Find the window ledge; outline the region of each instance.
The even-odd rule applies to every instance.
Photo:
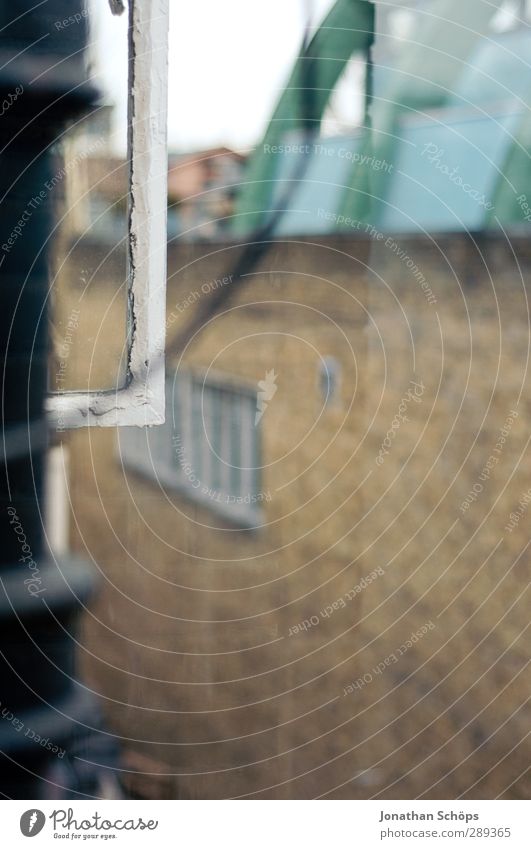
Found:
[[[130,462],[122,463],[125,471],[129,474],[139,475],[143,482],[147,482],[154,486],[158,484],[173,491],[185,499],[211,511],[239,529],[250,531],[259,531],[265,520],[265,510],[259,506],[252,506],[248,504],[228,503],[209,496],[205,493],[201,492],[201,488],[195,488],[179,479],[168,470],[159,469],[155,474],[142,467],[135,466]]]

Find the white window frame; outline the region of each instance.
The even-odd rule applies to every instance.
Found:
[[[167,104],[169,0],[130,0],[129,78],[129,120],[128,157],[130,165],[129,262],[129,285],[130,335],[125,386],[111,390],[56,393],[47,397],[47,413],[58,430],[88,426],[141,426],[163,424],[165,417],[165,380],[164,357],[166,293],[167,201]]]

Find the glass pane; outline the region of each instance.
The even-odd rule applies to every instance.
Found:
[[[525,670],[531,512],[529,432],[531,152],[530,4],[521,0],[287,0],[171,2],[170,34],[168,289],[166,339],[168,423],[154,429],[121,429],[122,465],[108,435],[91,430],[70,440],[70,540],[105,573],[94,618],[86,614],[82,658],[90,688],[103,696],[107,722],[121,744],[120,777],[132,797],[209,798],[471,799],[529,797]],[[102,189],[92,202],[91,227],[99,239],[82,238],[83,260],[70,284],[95,269],[123,216],[110,175],[123,153],[111,146],[102,169]],[[63,306],[62,338],[75,352],[81,320],[99,322],[96,312],[73,300]],[[86,285],[95,307],[119,289],[124,270],[112,284]],[[102,351],[121,350],[126,327],[109,322]],[[99,360],[110,382],[114,357]],[[125,23],[107,18],[110,33]]]
[[[128,307],[127,241],[128,167],[126,159],[128,62],[127,56],[128,20],[127,12],[119,16],[111,15],[108,0],[90,0],[86,8],[89,34],[88,73],[102,94],[98,106],[90,115],[76,120],[65,130],[55,148],[54,174],[44,190],[53,194],[57,219],[51,271],[52,327],[52,345],[49,384],[52,392],[107,389],[124,385],[127,359]],[[64,37],[79,24],[74,20],[64,19]]]

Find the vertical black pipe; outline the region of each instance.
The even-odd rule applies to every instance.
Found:
[[[43,473],[47,436],[44,402],[47,385],[47,343],[48,261],[53,225],[53,191],[49,188],[54,169],[53,143],[68,122],[92,106],[95,93],[87,78],[84,56],[87,38],[87,19],[82,0],[49,0],[44,4],[29,4],[20,0],[0,1],[0,360],[2,428],[0,436],[0,742],[0,794],[10,798],[69,798],[87,791],[71,766],[72,735],[94,722],[94,706],[75,681],[73,632],[80,604],[87,599],[93,580],[85,565],[68,557],[59,563],[45,551],[42,524]]]

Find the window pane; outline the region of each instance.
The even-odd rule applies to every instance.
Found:
[[[101,92],[100,104],[89,116],[79,119],[65,131],[56,147],[54,175],[44,190],[53,195],[58,223],[56,231],[51,273],[52,323],[53,344],[49,380],[51,391],[92,390],[120,387],[124,384],[127,358],[128,309],[127,235],[128,221],[128,167],[126,159],[127,128],[126,113],[128,78],[127,40],[128,15],[111,16],[107,0],[91,0],[87,7],[90,44],[88,73]],[[75,21],[65,24],[64,37],[77,25]]]
[[[238,496],[242,495],[241,445],[243,421],[240,412],[240,406],[235,398],[233,402],[230,406],[230,481],[231,491]]]
[[[126,478],[104,435],[72,440],[72,537],[104,570],[100,621],[88,619],[87,664],[129,758],[138,757],[139,768],[120,773],[149,794],[159,780],[167,797],[192,798],[486,798],[528,796],[525,699],[521,673],[525,668],[531,507],[529,433],[531,154],[531,34],[523,0],[293,0],[172,3],[169,186],[167,364],[167,425],[119,433]]]

